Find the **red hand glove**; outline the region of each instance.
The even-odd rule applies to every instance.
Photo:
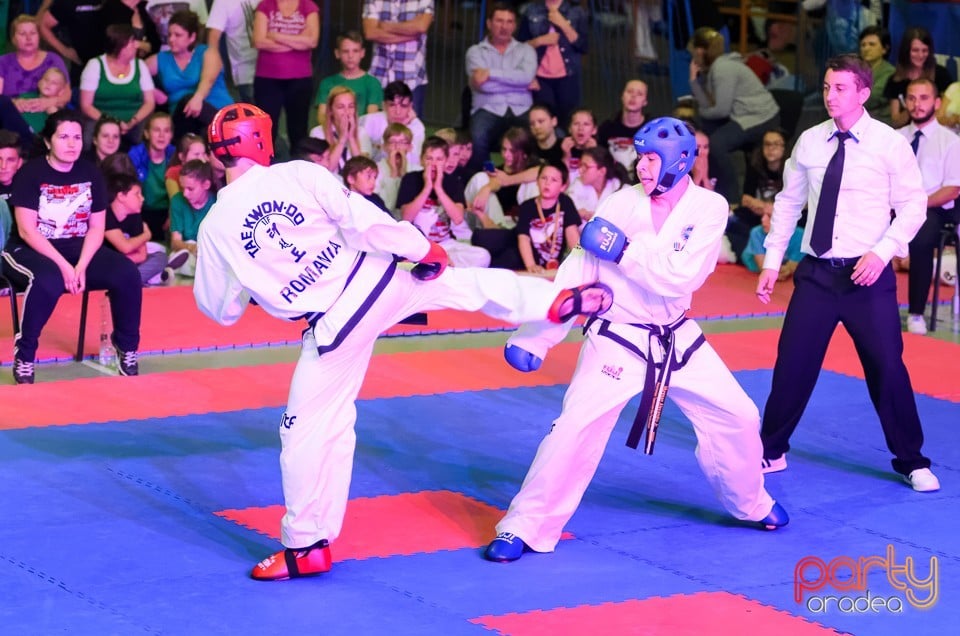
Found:
[[[448,256],[444,249],[438,244],[434,242],[430,242],[430,249],[426,254],[411,271],[412,275],[419,280],[426,281],[432,280],[440,276],[448,264]]]

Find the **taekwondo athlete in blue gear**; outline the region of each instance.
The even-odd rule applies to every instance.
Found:
[[[716,264],[729,211],[725,198],[693,184],[688,175],[696,153],[695,135],[682,121],[665,117],[646,124],[636,135],[638,185],[612,194],[583,229],[580,245],[559,268],[555,285],[564,288],[595,280],[613,289],[614,305],[601,317],[588,319],[585,342],[560,414],[541,443],[525,479],[483,556],[492,561],[508,562],[520,558],[526,550],[552,552],[590,482],[621,411],[632,397],[643,390],[641,409],[629,440],[633,446],[655,403],[653,394],[659,367],[663,393],[669,380],[669,396],[691,421],[698,441],[695,453],[700,467],[724,508],[737,519],[758,523],[771,530],[789,523],[786,511],[768,495],[758,463],[762,456],[758,410],[692,320],[685,317],[693,293],[702,286]],[[549,348],[563,339],[571,325],[525,324],[509,340],[504,353],[508,363],[522,371],[536,371]]]

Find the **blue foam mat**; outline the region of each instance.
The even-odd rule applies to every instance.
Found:
[[[955,431],[960,405],[918,396],[930,456],[945,488],[939,494],[914,494],[891,470],[880,429],[862,381],[825,372],[793,441],[789,471],[768,477],[768,489],[791,512],[791,526],[774,533],[763,533],[726,516],[708,488],[693,458],[694,435],[673,405],[666,408],[653,458],[622,446],[637,402],[628,405],[581,507],[567,528],[576,538],[561,543],[554,555],[530,555],[511,565],[486,563],[476,548],[341,563],[319,579],[272,584],[252,582],[246,576],[254,562],[276,548],[275,541],[214,515],[215,510],[280,504],[277,428],[280,408],[107,424],[18,430],[0,433],[0,497],[8,520],[0,526],[0,613],[6,633],[213,633],[254,634],[296,632],[331,634],[489,634],[468,620],[473,617],[724,589],[843,631],[870,634],[946,633],[960,617],[960,540],[956,488],[960,457]],[[351,497],[449,489],[504,509],[517,489],[538,444],[559,409],[564,387],[543,387],[363,401],[359,404],[358,447]],[[816,613],[793,601],[793,571],[800,558],[881,555],[892,544],[900,561],[910,556],[923,577],[931,555],[939,560],[940,601],[928,611],[907,607],[903,615]],[[769,371],[737,373],[746,390],[761,403],[771,381]],[[897,593],[876,571],[868,578],[873,595]]]

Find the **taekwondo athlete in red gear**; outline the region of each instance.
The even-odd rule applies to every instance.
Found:
[[[597,280],[614,290],[614,304],[602,317],[588,319],[584,344],[560,414],[541,443],[520,490],[496,528],[498,534],[484,552],[488,560],[504,562],[518,560],[525,550],[552,552],[592,478],[621,411],[632,397],[643,391],[642,407],[627,443],[634,447],[652,406],[656,384],[669,382],[669,396],[692,422],[697,439],[696,457],[703,473],[726,510],[737,519],[756,522],[769,530],[788,523],[787,512],[768,495],[758,463],[762,456],[758,410],[692,320],[685,318],[692,296],[714,270],[730,208],[723,197],[693,184],[688,175],[696,154],[696,138],[686,124],[670,117],[650,121],[634,136],[639,184],[610,195],[583,229],[580,245],[560,267],[554,284],[559,288]],[[509,363],[523,372],[538,369],[549,348],[564,339],[570,325],[525,324],[508,341],[504,354]]]
[[[393,324],[417,312],[447,308],[482,312],[505,321],[558,320],[605,310],[613,300],[609,289],[595,283],[557,293],[549,282],[503,270],[446,267],[447,254],[411,224],[394,220],[361,196],[348,192],[326,169],[304,160],[272,165],[272,123],[268,115],[255,106],[240,103],[221,108],[208,128],[212,151],[227,165],[227,184],[200,226],[194,295],[203,313],[225,326],[236,322],[252,300],[276,318],[307,321],[301,354],[293,376],[287,406],[280,425],[282,482],[286,511],[281,523],[281,541],[286,548],[257,563],[250,575],[256,580],[279,580],[323,573],[332,567],[329,546],[340,534],[347,501],[355,443],[356,399],[378,336]],[[419,263],[411,272],[397,268],[399,257]]]

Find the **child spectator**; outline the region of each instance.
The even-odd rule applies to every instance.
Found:
[[[384,92],[384,112],[373,113],[362,116],[359,121],[361,132],[360,137],[362,152],[378,162],[384,155],[383,140],[387,126],[392,123],[404,124],[412,133],[412,144],[407,153],[407,164],[409,169],[418,168],[422,146],[425,136],[425,127],[413,107],[413,95],[411,89],[403,81],[393,81],[386,85]]]
[[[165,174],[176,148],[171,144],[173,135],[171,115],[163,112],[154,112],[147,119],[144,130],[144,141],[130,149],[129,156],[137,171],[137,176],[142,184],[145,201],[142,215],[148,226],[154,239],[163,242],[166,238],[169,225],[169,214],[170,200],[165,185]]]
[[[388,214],[392,215],[381,197],[374,192],[377,182],[378,168],[376,163],[371,159],[363,155],[359,155],[348,160],[341,172],[341,176],[350,191],[358,193]]]
[[[107,245],[126,256],[137,266],[144,286],[166,285],[174,283],[174,270],[169,266],[166,252],[162,245],[150,242],[151,237],[150,230],[142,219],[141,212],[144,200],[140,183],[135,176],[121,173],[113,175],[107,179],[108,196],[110,203],[107,210],[104,237]],[[173,265],[182,265],[187,256],[183,253]]]
[[[763,212],[760,224],[750,230],[748,243],[742,253],[741,258],[743,265],[752,272],[761,273],[765,254],[764,241],[770,230],[770,222],[773,209]],[[780,268],[777,280],[782,282],[791,278],[798,264],[804,255],[801,249],[804,228],[796,227],[790,240],[783,262]]]
[[[520,203],[536,195],[536,180],[538,172],[538,162],[534,142],[530,134],[523,128],[515,127],[507,130],[501,141],[501,151],[503,162],[501,168],[475,174],[467,184],[465,192],[473,213],[483,228],[502,228],[511,229],[515,227]]]
[[[473,174],[468,167],[470,165],[473,149],[472,139],[468,129],[456,129],[456,143],[460,148],[460,154],[457,167],[453,174],[458,176],[464,184],[468,183]]]
[[[761,145],[752,152],[746,166],[741,205],[734,209],[725,235],[729,238],[734,254],[741,254],[749,241],[751,230],[759,225],[763,214],[772,214],[774,197],[783,187],[783,170],[786,157],[786,133],[780,129],[772,129],[764,133]]]
[[[446,141],[449,149],[447,162],[444,167],[445,174],[454,174],[458,166],[462,148],[457,142],[457,134],[455,129],[451,128],[443,128],[435,132],[434,135]]]
[[[569,127],[569,135],[560,142],[563,153],[563,160],[569,169],[571,182],[576,179],[581,157],[585,149],[597,146],[597,129],[593,113],[587,109],[577,109],[571,116]]]
[[[311,130],[310,136],[325,140],[330,143],[330,151],[326,167],[335,174],[339,173],[348,159],[362,154],[359,136],[359,129],[356,104],[356,98],[352,90],[345,86],[337,86],[331,89],[327,99],[327,116],[325,122]]]
[[[68,77],[59,67],[51,66],[43,73],[38,82],[36,90],[25,93],[19,97],[26,99],[42,97],[55,100],[68,85]],[[54,104],[50,104],[45,110],[34,112],[22,112],[21,115],[34,132],[42,130],[48,115],[53,113],[60,109]]]
[[[593,217],[600,204],[609,196],[623,187],[627,180],[624,169],[614,159],[606,148],[599,146],[584,148],[579,161],[579,174],[571,183],[567,191],[583,223]]]
[[[565,165],[540,164],[537,181],[540,195],[521,204],[517,230],[518,248],[527,272],[540,274],[558,268],[562,256],[573,246],[578,244],[580,236],[579,228],[580,218],[572,200],[563,192],[568,184],[569,174]]]
[[[558,122],[550,108],[544,105],[533,105],[528,112],[529,128],[537,146],[537,156],[547,163],[555,165],[563,162],[563,149],[556,133]]]
[[[340,72],[322,79],[319,86],[315,101],[317,108],[317,119],[320,124],[325,123],[327,107],[327,98],[331,90],[336,86],[345,86],[351,89],[355,95],[357,112],[362,115],[379,111],[384,98],[383,88],[378,80],[360,67],[366,52],[362,35],[356,31],[352,30],[337,36],[334,53],[341,66]]]
[[[94,126],[93,132],[92,147],[83,153],[84,157],[98,166],[109,156],[119,152],[122,136],[120,120],[108,115],[103,115],[97,121]]]
[[[445,174],[444,169],[448,154],[447,142],[437,137],[430,137],[424,141],[421,159],[423,164],[423,170],[408,173],[401,181],[397,202],[403,219],[416,225],[428,239],[439,244],[448,253],[451,265],[467,267],[487,267],[490,262],[490,254],[485,249],[468,244],[472,232],[465,219],[465,202],[462,184],[455,177]]]
[[[165,186],[168,196],[171,200],[181,190],[179,180],[182,167],[185,163],[193,159],[208,160],[209,155],[206,143],[203,138],[194,133],[187,133],[182,136],[177,144],[176,155],[172,158],[165,174]]]
[[[179,274],[193,277],[196,264],[196,243],[200,224],[215,201],[212,190],[213,170],[209,162],[194,158],[183,165],[180,174],[180,182],[181,190],[171,199],[170,210],[171,261],[179,261],[185,251],[188,255],[181,265],[174,270]]]
[[[407,154],[412,144],[412,133],[405,125],[398,123],[393,123],[388,125],[384,133],[383,146],[385,155],[377,162],[378,172],[378,178],[376,186],[376,191],[380,196],[389,210],[396,210],[397,196],[401,180],[408,170]]]
[[[12,189],[12,183],[14,176],[22,165],[21,146],[20,136],[13,132],[0,129],[0,199],[6,201],[10,196]]]
[[[710,140],[707,134],[699,129],[695,131],[695,137],[697,145],[697,154],[690,172],[690,176],[694,184],[711,191],[715,191],[717,179],[710,176],[709,166],[710,146]]]
[[[319,139],[312,137],[305,137],[298,142],[294,148],[292,154],[292,159],[308,161],[319,165],[326,166],[329,159],[330,145],[326,140]]]
[[[637,157],[632,138],[646,121],[643,111],[648,102],[648,85],[641,80],[627,80],[621,95],[621,110],[611,118],[601,123],[598,128],[597,139],[599,145],[607,147],[614,159],[626,169],[633,184],[634,180],[634,163]]]

